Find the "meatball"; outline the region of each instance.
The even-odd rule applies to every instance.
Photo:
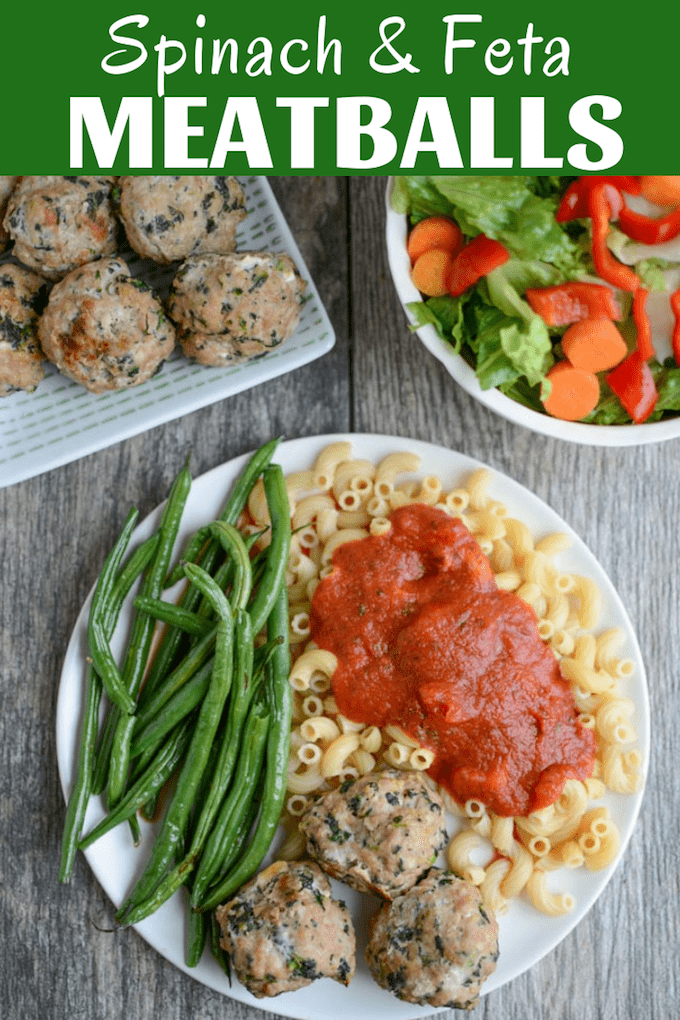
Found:
[[[371,922],[366,958],[370,969],[378,984],[401,999],[427,1006],[471,1009],[478,1005],[481,985],[495,969],[498,955],[498,927],[495,917],[483,904],[477,888],[447,872],[433,869],[425,879],[391,903],[383,905]]]
[[[120,178],[119,212],[130,244],[138,254],[163,264],[182,260],[193,254],[205,252],[225,253],[234,251],[236,231],[239,223],[246,217],[245,194],[236,178],[221,176],[124,176]]]
[[[26,265],[52,280],[59,280],[75,268],[115,251],[117,226],[111,206],[112,178],[103,176],[23,176],[9,200],[4,225],[15,242],[14,254]]]
[[[389,900],[411,888],[432,865],[447,842],[444,807],[439,796],[421,773],[395,770],[367,774],[356,781],[347,781],[336,790],[321,796],[300,820],[300,828],[306,839],[308,853],[330,874],[360,891],[374,893]]]
[[[164,313],[160,303],[147,285],[131,277],[127,264],[120,258],[106,258],[75,270],[53,288],[48,305],[40,321],[39,336],[44,352],[65,375],[96,393],[138,385],[150,378],[172,351],[175,343],[174,329]]]
[[[330,882],[317,866],[309,862],[286,863],[277,861],[246,884],[232,900],[217,908],[216,918],[221,928],[221,945],[231,956],[239,980],[255,997],[273,996],[301,988],[322,977],[330,977],[347,986],[355,971],[355,936],[349,912],[343,902],[332,898]]]
[[[5,214],[8,201],[18,178],[15,176],[0,176],[0,252],[6,247],[9,238],[7,232],[2,225],[2,220]]]
[[[224,366],[239,363],[258,356],[279,345],[293,334],[298,326],[305,284],[289,255],[255,252],[226,255],[205,254],[188,259],[178,270],[172,285],[168,311],[178,327],[178,336],[186,355],[205,365]]]
[[[0,267],[0,396],[5,396],[16,390],[33,391],[44,376],[43,357],[38,340],[39,313],[45,301],[47,284],[41,277],[17,265],[6,264]]]

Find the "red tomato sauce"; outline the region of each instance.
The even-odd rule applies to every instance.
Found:
[[[475,798],[501,816],[525,815],[555,802],[569,778],[583,779],[593,774],[595,736],[580,724],[568,682],[562,676],[554,655],[538,636],[534,611],[515,595],[497,588],[489,562],[463,524],[439,510],[415,503],[393,511],[390,532],[341,545],[333,555],[333,572],[317,586],[312,603],[311,638],[339,659],[331,684],[340,712],[353,720],[380,727],[394,723],[437,755],[429,773],[461,803]]]

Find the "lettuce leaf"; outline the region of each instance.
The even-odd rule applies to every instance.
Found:
[[[395,211],[409,216],[412,224],[431,216],[442,215],[452,218],[456,218],[454,208],[442,192],[438,190],[431,177],[425,176],[394,176],[393,181],[393,188],[391,196],[391,202]]]
[[[431,298],[426,302],[410,302],[406,306],[416,320],[415,329],[422,325],[429,324],[433,325],[441,339],[450,343],[458,355],[465,339],[464,307],[469,295],[462,295],[454,299],[449,297]]]
[[[653,362],[651,366],[659,395],[659,399],[650,420],[659,420],[666,411],[680,411],[680,367],[676,365],[673,359],[668,359],[657,369]]]
[[[546,325],[521,296],[528,286],[548,286],[556,279],[556,270],[541,262],[521,262],[512,259],[503,266],[493,271],[473,289],[457,298],[444,297],[409,303],[408,308],[416,320],[416,326],[432,324],[441,338],[449,343],[458,355],[466,345],[473,353],[476,375],[483,390],[504,385],[525,377],[530,387],[544,383],[545,374],[553,363],[551,339]]]
[[[555,215],[558,203],[556,199],[542,199],[531,194],[511,221],[510,226],[502,231],[498,238],[517,259],[524,260],[539,260],[551,264],[562,274],[562,278],[570,279],[590,268],[591,262],[590,253],[573,240],[570,236],[555,219]]]
[[[514,329],[516,321],[497,308],[478,299],[467,311],[466,321],[470,330],[468,344],[476,355],[476,374],[482,389],[490,389],[516,380],[521,373],[503,348],[502,332]]]
[[[655,257],[651,257],[638,261],[633,268],[640,279],[643,286],[646,290],[664,292],[666,289],[666,280],[664,276],[664,270],[674,265],[667,260],[661,259]]]
[[[500,344],[505,354],[520,375],[524,375],[531,387],[543,381],[546,373],[553,363],[552,345],[548,328],[543,319],[535,313],[521,296],[529,286],[548,286],[555,278],[555,271],[542,263],[524,263],[511,259],[508,263],[491,272],[485,279],[490,301],[512,321],[499,329]]]
[[[498,240],[505,228],[512,226],[514,215],[531,196],[524,177],[432,176],[430,181],[447,199],[454,210],[454,217],[465,234],[469,236],[484,233]]]
[[[662,364],[652,360],[649,364],[659,396],[655,409],[646,421],[653,422],[662,419],[666,412],[680,412],[680,369],[671,358]],[[602,379],[601,384],[602,397],[595,410],[582,421],[602,425],[630,424],[633,420],[617,398]]]
[[[554,220],[560,194],[556,185],[549,183],[560,179],[545,178],[542,187],[537,187],[538,178],[518,176],[447,176],[396,177],[391,201],[396,210],[409,213],[413,222],[430,215],[445,215],[454,218],[468,238],[483,233],[502,242],[514,256],[522,260],[540,260],[553,264],[567,279],[591,268],[589,252],[570,236],[568,229]]]

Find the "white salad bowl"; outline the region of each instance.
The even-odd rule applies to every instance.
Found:
[[[619,447],[634,446],[667,440],[680,436],[680,415],[657,422],[623,425],[600,425],[566,421],[539,413],[511,399],[496,388],[483,390],[473,370],[460,355],[456,354],[451,346],[438,335],[434,327],[429,324],[416,327],[416,320],[407,307],[408,303],[422,300],[422,296],[411,280],[410,261],[406,246],[408,231],[407,217],[393,209],[391,201],[392,181],[390,177],[386,193],[386,240],[389,265],[394,284],[408,320],[423,344],[444,366],[457,383],[469,394],[490,409],[508,420],[541,434],[585,445]]]

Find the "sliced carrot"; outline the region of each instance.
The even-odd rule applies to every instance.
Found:
[[[424,252],[435,249],[449,252],[454,255],[463,248],[463,234],[455,222],[445,217],[437,216],[420,221],[410,233],[407,244],[407,248],[412,266]]]
[[[599,399],[599,382],[594,374],[574,367],[567,361],[560,361],[551,368],[547,375],[551,385],[551,392],[543,402],[544,408],[550,416],[574,422],[586,416],[596,407]]]
[[[607,318],[589,318],[571,325],[564,333],[561,343],[564,355],[574,367],[590,373],[596,373],[610,369],[619,363],[627,354],[627,348],[624,339],[615,325]]]
[[[641,176],[640,180],[642,195],[650,201],[662,206],[675,206],[680,205],[680,175],[669,175],[667,176]]]
[[[425,252],[418,258],[411,272],[412,280],[420,292],[429,297],[441,297],[448,293],[448,281],[453,263],[453,257],[450,252],[433,249]]]

